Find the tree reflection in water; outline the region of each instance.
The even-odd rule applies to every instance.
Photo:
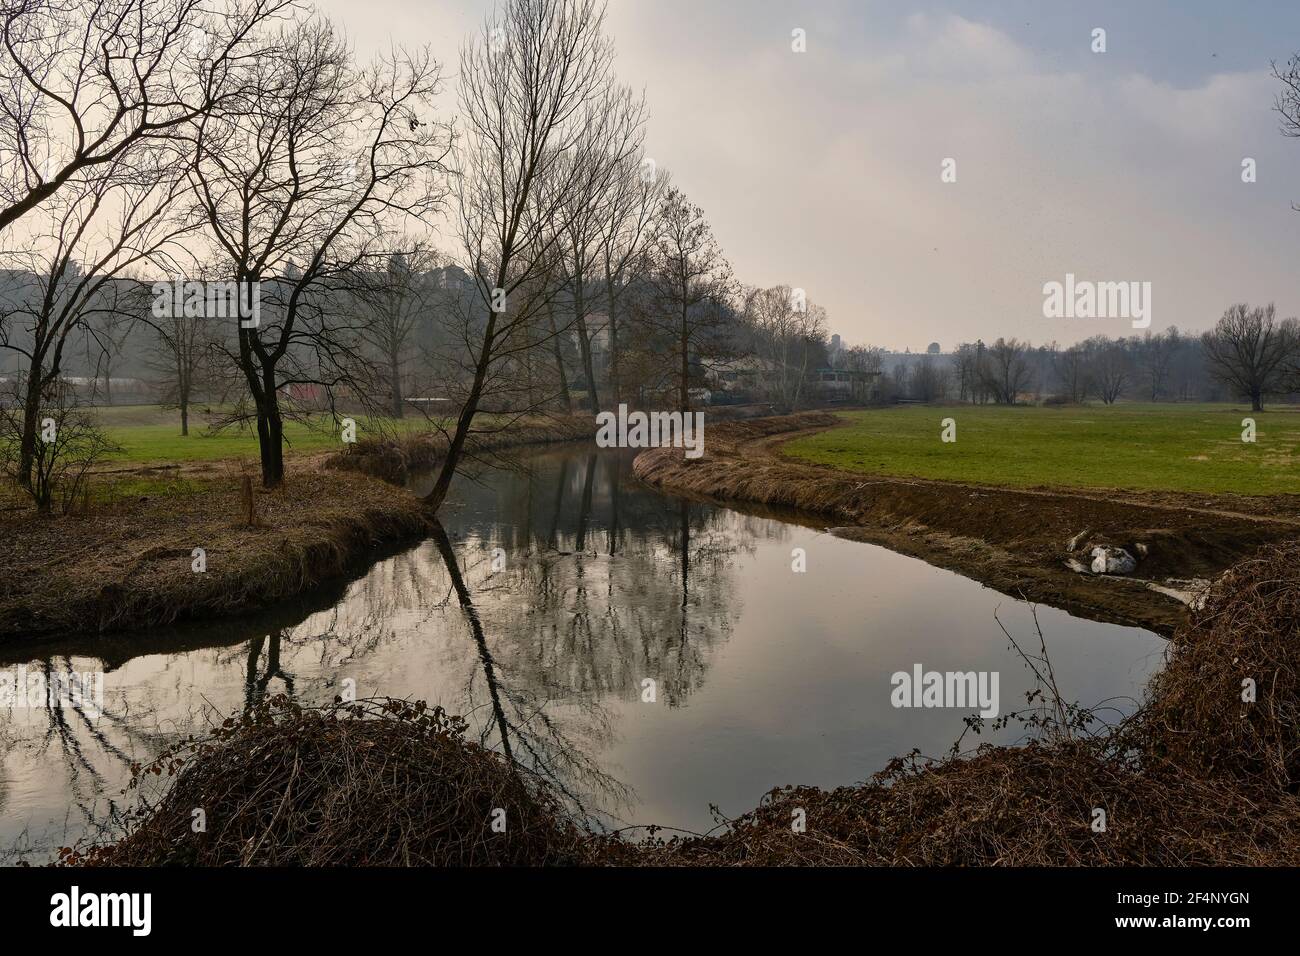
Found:
[[[145,761],[177,736],[195,732],[278,692],[309,702],[329,700],[350,677],[360,694],[423,698],[469,718],[483,743],[549,781],[578,813],[615,821],[635,798],[604,759],[626,710],[639,704],[643,678],[658,682],[658,706],[679,707],[702,685],[738,614],[733,582],[735,556],[752,551],[757,537],[784,537],[786,525],[660,496],[630,478],[630,457],[614,452],[569,449],[529,456],[517,469],[493,469],[459,485],[451,515],[429,541],[378,562],[362,577],[247,618],[192,624],[108,639],[77,635],[22,653],[1,665],[105,671],[105,707],[97,720],[74,710],[0,714],[0,751],[6,777],[23,779],[28,802],[18,807],[0,779],[0,799],[7,800],[0,839],[10,858],[38,859],[120,814],[119,795],[133,762]],[[493,571],[494,548],[505,551],[505,568]]]

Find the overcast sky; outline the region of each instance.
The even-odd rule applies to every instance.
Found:
[[[1275,302],[1283,316],[1300,312],[1300,180],[1300,142],[1279,134],[1270,64],[1300,50],[1300,4],[1292,2],[1089,2],[910,3],[860,0],[611,0],[609,16],[622,81],[644,89],[651,109],[646,150],[705,211],[741,282],[799,286],[828,309],[831,329],[845,338],[901,350],[1002,335],[1068,343],[1095,333],[1132,334],[1127,320],[1044,319],[1042,285],[1073,272],[1079,280],[1152,282],[1152,328],[1204,329],[1233,301]],[[453,83],[456,50],[492,3],[439,0],[316,0],[319,7],[341,23],[363,55],[390,44],[428,43],[446,59]],[[1257,182],[1242,183],[1242,159],[1256,159]],[[1092,30],[1105,28],[1107,53],[1092,53]],[[957,182],[941,182],[941,163],[955,158]],[[793,29],[806,30],[807,52],[791,51]]]

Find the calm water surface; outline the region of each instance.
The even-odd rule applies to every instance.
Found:
[[[732,816],[752,807],[774,785],[797,783],[831,786],[858,782],[911,748],[941,756],[961,733],[966,709],[894,709],[889,676],[899,670],[999,671],[1002,710],[1018,707],[1035,682],[1002,633],[994,614],[1024,646],[1038,647],[1030,608],[968,579],[875,546],[841,540],[816,528],[659,494],[634,481],[627,453],[571,447],[528,457],[525,470],[495,469],[459,482],[445,518],[448,541],[430,540],[382,559],[357,580],[256,617],[99,639],[75,637],[26,649],[0,648],[0,666],[105,671],[105,711],[97,720],[70,710],[0,710],[0,858],[39,860],[121,810],[129,765],[269,694],[286,693],[305,702],[328,702],[351,677],[359,695],[412,696],[467,716],[486,744],[501,749],[503,732],[513,754],[551,779],[580,808],[607,826],[657,824],[699,831],[713,826],[710,803]],[[1163,640],[1144,630],[1091,622],[1040,606],[1038,616],[1062,692],[1087,706],[1111,699],[1126,713],[1161,660]],[[806,573],[791,571],[795,548],[806,551]],[[1023,737],[1015,728],[982,739],[1011,742]],[[642,700],[646,680],[654,681],[655,702]]]

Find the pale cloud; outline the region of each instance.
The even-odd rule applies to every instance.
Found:
[[[916,12],[906,19],[907,40],[913,47],[915,58],[930,76],[957,77],[965,75],[998,75],[1027,73],[1033,70],[1033,57],[1010,38],[995,28],[951,14],[938,17]]]
[[[900,17],[892,4],[701,4],[696,0],[612,3],[610,16],[623,80],[645,90],[652,111],[646,150],[707,213],[738,277],[749,283],[800,285],[828,309],[832,328],[848,339],[900,348],[1002,335],[1067,342],[1098,332],[1127,333],[1122,323],[1043,320],[1041,285],[1070,271],[1083,278],[1152,281],[1155,327],[1205,328],[1232,301],[1274,299],[1285,315],[1300,309],[1300,285],[1294,267],[1300,218],[1288,204],[1300,198],[1300,145],[1278,135],[1267,55],[1261,52],[1256,69],[1204,73],[1176,84],[1141,62],[1087,52],[1087,32],[1042,35],[1033,49],[1017,41],[989,15],[939,11]],[[452,53],[464,32],[479,22],[486,4],[446,7],[435,0],[330,0],[323,4],[355,33],[359,48],[376,43],[385,28],[402,43],[427,39]],[[1243,185],[1239,173],[1244,155],[1259,161],[1259,182]],[[808,53],[790,52],[790,29],[808,29]],[[957,159],[958,183],[940,183],[940,162]]]

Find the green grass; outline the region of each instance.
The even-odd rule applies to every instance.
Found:
[[[232,426],[216,434],[210,433],[207,417],[199,411],[191,411],[189,436],[180,436],[180,413],[155,406],[115,406],[97,409],[97,414],[109,438],[121,448],[108,460],[135,463],[159,463],[240,458],[259,459],[256,431]],[[339,449],[341,440],[330,419],[322,416],[318,423],[285,422],[286,454]],[[413,430],[425,427],[427,423],[421,415],[413,414],[400,423],[401,428]],[[362,439],[370,431],[368,419],[357,415],[357,436]]]
[[[90,499],[96,503],[108,503],[135,498],[152,497],[176,497],[194,495],[203,491],[204,485],[200,482],[186,478],[174,477],[168,472],[166,477],[156,478],[145,478],[137,477],[121,478],[115,477],[110,481],[92,481],[89,485]]]
[[[1100,405],[1090,406],[1042,407],[960,406],[908,406],[842,414],[845,425],[785,444],[785,455],[865,473],[931,478],[1023,487],[1038,485],[1255,494],[1300,493],[1300,410],[1279,406],[1253,414],[1246,405]],[[1242,418],[1254,417],[1257,428],[1256,444],[1242,442]],[[955,418],[957,442],[941,443],[941,420]]]

